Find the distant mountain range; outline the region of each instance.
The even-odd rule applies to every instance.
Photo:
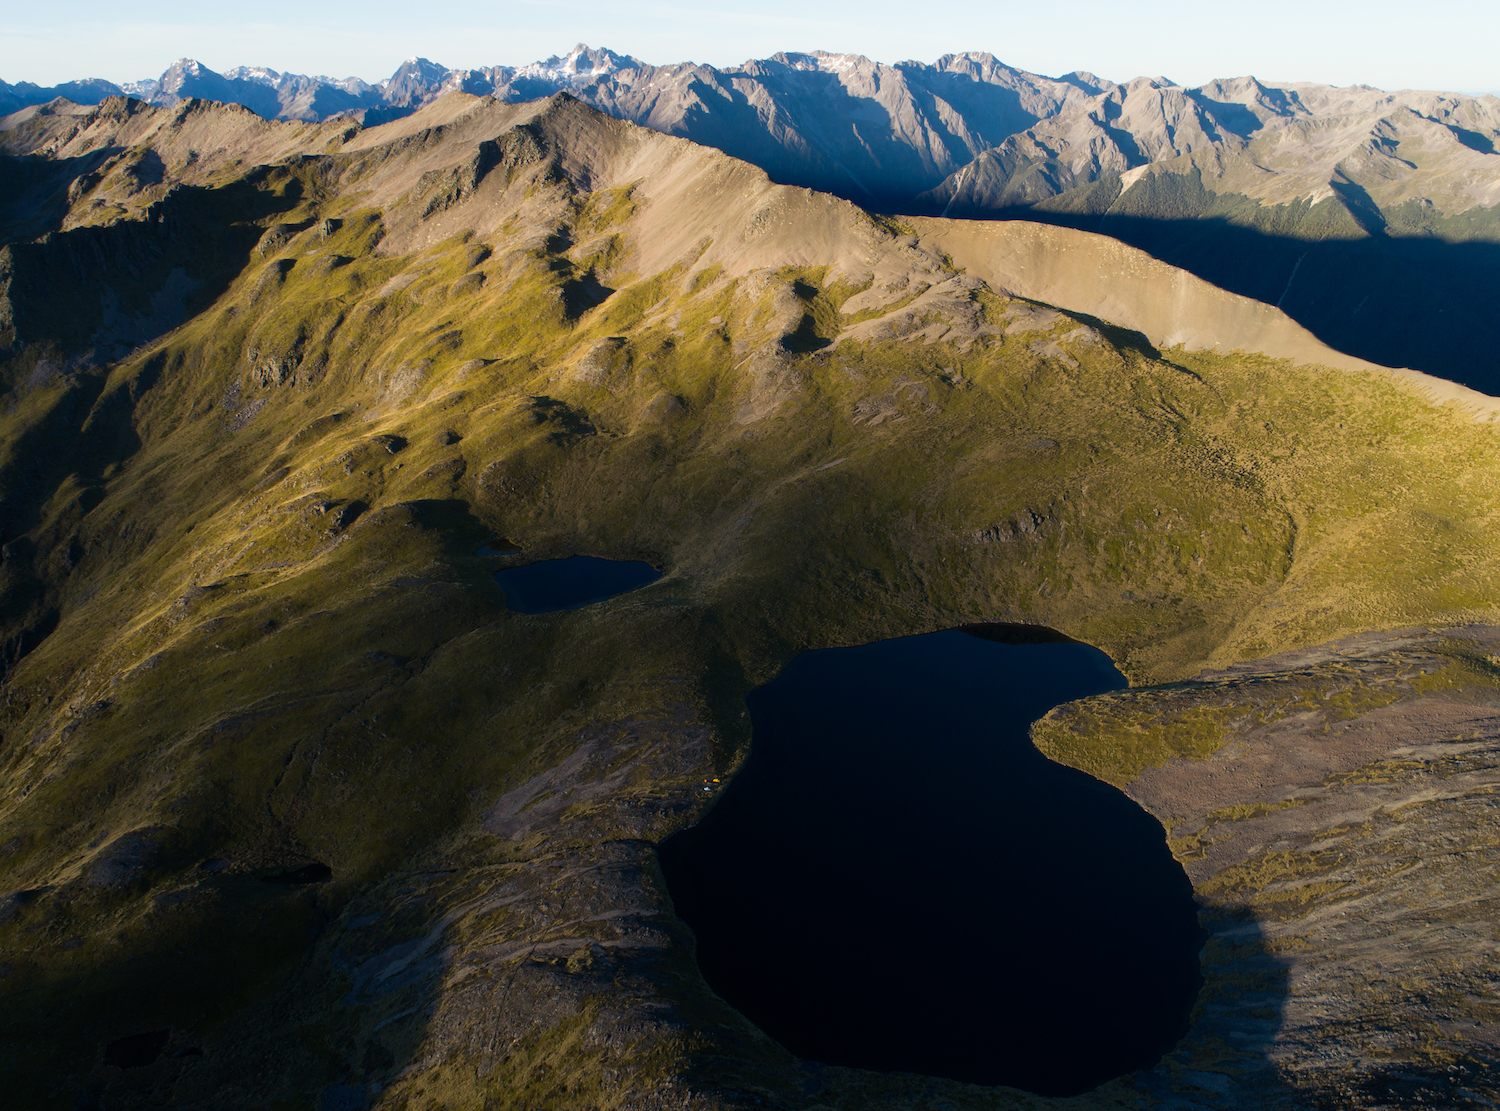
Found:
[[[1019,132],[1118,87],[1084,72],[1056,80],[1012,69],[987,54],[948,55],[931,65],[910,62],[890,67],[853,54],[784,54],[726,69],[688,63],[654,67],[631,57],[580,45],[566,55],[524,66],[453,70],[421,58],[408,59],[388,79],[378,82],[281,73],[262,67],[240,67],[221,74],[187,58],[176,62],[158,79],[119,86],[93,79],[50,88],[0,83],[0,113],[62,97],[83,104],[97,103],[109,95],[128,95],[164,107],[192,97],[242,104],[265,118],[317,121],[347,115],[368,126],[403,116],[449,92],[458,91],[514,103],[567,92],[611,115],[721,149],[764,167],[775,179],[884,204],[907,201]]]
[[[881,64],[855,54],[783,54],[724,69],[688,63],[655,67],[631,57],[580,45],[566,55],[522,66],[454,70],[418,57],[406,60],[390,78],[378,82],[284,73],[264,67],[239,67],[220,74],[191,59],[180,59],[158,78],[119,85],[93,78],[51,87],[0,82],[0,114],[61,97],[86,105],[124,94],[164,107],[192,98],[242,104],[267,119],[315,120],[349,116],[368,126],[402,116],[452,91],[515,103],[566,91],[610,115],[709,145],[760,165],[778,179],[869,201],[907,205],[916,197],[956,215],[1043,204],[1052,208],[1107,207],[1106,189],[1058,206],[1054,198],[1149,165],[1188,157],[1196,169],[1233,182],[1244,194],[1273,204],[1306,196],[1315,203],[1335,192],[1350,157],[1367,163],[1391,201],[1409,172],[1445,159],[1454,171],[1439,186],[1446,214],[1465,201],[1487,207],[1500,203],[1500,180],[1475,156],[1494,155],[1500,136],[1500,98],[1297,83],[1274,87],[1248,77],[1186,89],[1164,78],[1137,78],[1123,85],[1080,70],[1055,80],[1013,68],[984,53],[949,54],[932,63]],[[1259,173],[1238,173],[1217,164],[1257,141],[1279,166],[1259,165]],[[1415,146],[1428,157],[1407,158]]]
[[[415,57],[380,82],[281,73],[259,66],[218,73],[184,58],[155,80],[119,86],[93,79],[48,88],[0,83],[0,114],[61,97],[87,104],[124,94],[166,107],[190,98],[240,103],[265,118],[315,120],[347,116],[368,127],[399,118],[452,91],[519,103],[565,91],[610,115],[723,150],[761,167],[777,182],[816,188],[883,211],[976,218],[1022,216],[1107,232],[1234,291],[1278,305],[1333,345],[1370,359],[1461,378],[1477,360],[1494,370],[1500,330],[1493,294],[1500,286],[1500,97],[1292,83],[1275,86],[1247,77],[1187,89],[1159,76],[1116,83],[1081,70],[1055,79],[1014,69],[981,52],[947,55],[932,63],[881,64],[853,54],[782,54],[724,69],[689,63],[660,66],[582,44],[567,54],[524,66],[455,70]],[[1459,304],[1476,324],[1462,331],[1413,327],[1413,318],[1431,321]]]

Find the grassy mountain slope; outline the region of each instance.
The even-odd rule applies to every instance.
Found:
[[[184,58],[157,79],[128,86],[149,103],[174,108],[195,98],[241,103],[269,118],[377,123],[429,106],[456,89],[515,103],[567,91],[610,115],[719,149],[764,168],[777,181],[825,190],[882,211],[984,219],[1038,220],[1108,234],[1217,285],[1285,310],[1329,346],[1382,365],[1412,367],[1498,394],[1494,355],[1500,332],[1493,308],[1500,282],[1499,102],[1492,96],[1291,82],[1273,86],[1247,76],[1185,89],[1163,78],[1138,77],[1121,85],[1082,71],[1051,79],[1009,68],[988,54],[970,53],[890,66],[849,54],[783,54],[723,70],[691,63],[660,66],[581,45],[566,55],[525,66],[455,70],[415,57],[378,85],[241,68],[222,75]],[[51,90],[0,87],[0,112],[67,94],[93,104],[120,88],[86,82]]]
[[[708,993],[655,875],[652,845],[693,818],[746,751],[742,695],[800,651],[988,619],[1046,623],[1105,648],[1134,682],[1156,682],[1365,629],[1495,619],[1496,429],[1384,372],[1296,365],[1253,352],[1160,351],[1139,333],[1011,295],[953,264],[955,225],[900,226],[698,146],[610,119],[568,98],[515,106],[458,95],[370,131],[256,121],[218,105],[39,112],[4,134],[8,154],[38,182],[3,217],[16,231],[3,259],[6,406],[0,417],[5,662],[0,841],[4,1070],[37,1106],[75,1106],[81,1091],[112,1106],[295,1106],[378,1083],[384,1105],[744,1105],[754,1092],[801,1090],[796,1065]],[[489,574],[503,563],[576,553],[651,560],[667,572],[653,587],[573,614],[510,614]],[[165,1030],[163,1055],[139,1069],[117,1068],[118,1038]],[[829,1104],[908,1082],[833,1069]],[[522,546],[521,557],[475,554],[495,536]],[[154,184],[128,167],[160,164]]]

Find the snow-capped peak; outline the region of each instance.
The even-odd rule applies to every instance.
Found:
[[[571,84],[608,75],[628,66],[634,60],[617,54],[607,49],[594,49],[580,43],[565,56],[552,56],[545,60],[519,67],[515,72],[517,76]]]
[[[859,54],[832,53],[819,50],[807,53],[797,52],[783,52],[772,57],[793,70],[808,72],[823,72],[839,74],[869,63],[869,59]]]
[[[841,53],[835,54],[817,50],[814,55],[820,69],[826,72],[838,73],[857,68],[863,63],[868,63],[868,59],[862,55]]]
[[[275,86],[282,76],[279,72],[262,66],[242,66],[225,71],[224,76],[232,80],[247,80],[270,86]]]

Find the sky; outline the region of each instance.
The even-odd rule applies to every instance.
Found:
[[[379,80],[408,57],[422,56],[452,68],[522,64],[565,52],[580,41],[659,64],[689,60],[724,67],[784,50],[860,53],[883,62],[932,61],[946,52],[987,51],[1009,65],[1051,76],[1081,68],[1115,80],[1161,75],[1186,85],[1246,74],[1278,80],[1500,93],[1500,1],[1450,0],[1437,7],[1400,0],[1332,3],[1327,0],[1262,0],[1251,7],[1214,0],[1155,0],[1151,3],[945,0],[940,4],[870,0],[763,0],[705,5],[617,0],[450,0],[428,5],[407,0],[304,0],[297,4],[220,5],[202,0],[78,0],[59,4],[0,2],[0,79],[49,85],[89,76],[120,82],[158,76],[175,58],[192,57],[219,71],[239,65],[263,65],[277,70]]]

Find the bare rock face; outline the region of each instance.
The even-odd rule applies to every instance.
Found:
[[[1007,543],[1019,540],[1038,539],[1052,523],[1051,518],[1030,508],[1024,508],[1007,521],[987,528],[975,534],[975,539],[983,543]]]
[[[110,888],[124,887],[142,878],[161,834],[160,830],[147,828],[127,832],[113,839],[100,850],[86,869],[84,882],[88,885]]]
[[[930,65],[911,62],[890,66],[850,53],[787,53],[725,69],[689,64],[659,66],[581,45],[567,54],[524,66],[453,70],[423,58],[408,59],[382,83],[307,77],[242,66],[221,75],[190,59],[176,61],[160,78],[124,89],[98,80],[45,89],[24,85],[0,88],[0,108],[44,103],[60,96],[91,105],[110,95],[148,92],[151,103],[169,107],[191,98],[243,104],[265,118],[320,120],[353,113],[372,123],[410,112],[454,90],[516,103],[565,91],[620,119],[712,145],[760,165],[777,178],[868,201],[907,201],[928,189],[927,203],[957,216],[1035,205],[1109,179],[1113,200],[1138,185],[1143,167],[1160,164],[1166,172],[1200,171],[1214,192],[1241,194],[1270,203],[1335,198],[1339,181],[1368,191],[1380,211],[1407,199],[1419,179],[1421,194],[1451,217],[1473,206],[1496,206],[1495,179],[1485,160],[1500,139],[1500,105],[1491,97],[1290,83],[1276,88],[1248,76],[1187,89],[1162,78],[1140,77],[1121,84],[1083,73],[1052,79],[1014,69],[983,53],[948,54]]]
[[[1382,211],[1406,201],[1416,180],[1428,182],[1424,194],[1444,212],[1455,215],[1475,207],[1491,208],[1500,202],[1500,190],[1489,164],[1500,129],[1500,105],[1493,98],[1429,92],[1388,93],[1369,88],[1342,90],[1302,83],[1272,90],[1251,77],[1190,89],[1147,78],[1116,86],[1032,126],[982,154],[927,194],[931,204],[954,216],[1003,211],[1056,198],[1110,178],[1109,196],[1090,203],[1128,213],[1127,196],[1158,174],[1197,174],[1210,192],[1248,197],[1267,205],[1333,200],[1357,207],[1354,197],[1338,197],[1338,184],[1355,185]]]
[[[603,386],[617,373],[625,373],[630,367],[631,357],[622,339],[612,338],[595,343],[584,355],[572,370],[570,375],[573,380],[593,386]]]
[[[1500,827],[1493,800],[1500,778],[1500,627],[1374,633],[1213,672],[1181,686],[1127,691],[1060,707],[1035,727],[1037,744],[1054,757],[1111,777],[1165,825],[1174,852],[1192,878],[1210,939],[1203,952],[1204,1000],[1183,1043],[1142,1086],[1156,1094],[1213,1091],[1215,1107],[1386,1107],[1425,1101],[1449,1107],[1480,1107],[1500,1093],[1493,1069],[1500,1050],[1496,909],[1500,904]],[[1137,772],[1129,731],[1168,746]],[[1106,704],[1120,712],[1103,737],[1082,735]]]
[[[777,343],[758,349],[738,368],[746,380],[748,387],[734,417],[735,423],[742,425],[754,424],[771,416],[787,401],[801,392],[805,383],[805,375],[791,363]]]
[[[282,250],[301,229],[295,225],[287,224],[275,224],[268,228],[257,243],[256,250],[261,257],[271,257]]]

